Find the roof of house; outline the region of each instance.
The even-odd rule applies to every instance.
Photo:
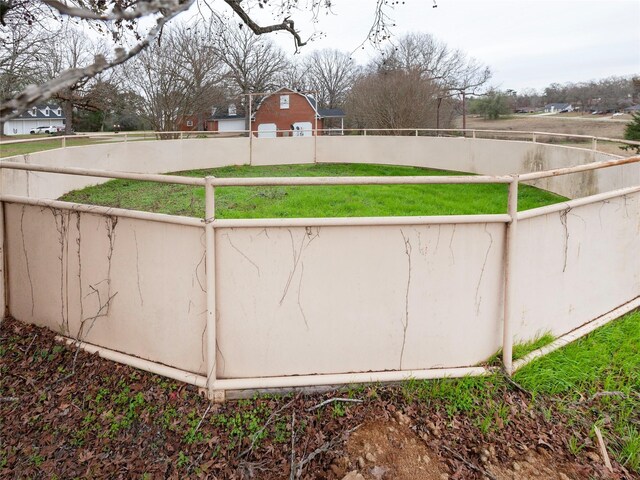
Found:
[[[552,103],[545,105],[545,108],[549,107],[553,107],[558,109],[562,109],[570,107],[572,105],[569,103]]]
[[[318,112],[321,117],[327,118],[340,117],[345,117],[345,111],[339,108],[320,108],[319,107]]]
[[[238,120],[244,120],[246,117],[243,115],[236,115],[220,114],[216,114],[208,118],[208,120]]]
[[[37,120],[66,119],[63,111],[58,105],[52,104],[38,104],[17,116],[14,120]],[[46,115],[47,107],[49,110],[49,115]],[[57,113],[59,110],[59,114]]]
[[[640,104],[636,104],[628,107],[623,110],[627,111],[640,111]]]
[[[232,102],[223,104],[217,105],[212,108],[212,114],[207,120],[211,121],[212,120],[241,119],[244,119],[246,114],[244,106],[240,104],[236,104]],[[229,110],[233,105],[236,111],[236,115],[229,115]]]

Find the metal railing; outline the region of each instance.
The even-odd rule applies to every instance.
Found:
[[[456,137],[476,139],[511,140],[515,137],[522,141],[530,141],[534,143],[558,143],[549,139],[566,139],[575,143],[591,143],[591,150],[597,150],[599,142],[616,143],[633,146],[640,146],[640,141],[629,140],[589,135],[564,133],[518,130],[474,129],[459,129],[407,128],[391,129],[351,128],[341,130],[342,136],[405,136],[428,137]],[[59,140],[62,148],[67,147],[67,141],[78,140],[88,140],[121,142],[149,140],[186,140],[193,139],[247,137],[262,139],[257,131],[242,130],[231,132],[197,131],[143,131],[82,133],[71,135],[59,135],[3,141],[0,145],[10,145],[26,143],[49,142],[53,140]],[[336,131],[332,129],[319,130],[309,130],[311,135],[301,136],[291,135],[292,130],[277,130],[270,132],[276,134],[277,138],[302,138],[336,136]]]

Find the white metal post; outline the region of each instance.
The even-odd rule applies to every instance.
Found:
[[[62,137],[62,148],[65,148],[66,146],[66,137],[64,134]]]
[[[3,318],[9,314],[8,310],[7,293],[7,269],[6,271],[7,264],[4,240],[5,236],[4,213],[4,202],[0,202],[0,267],[1,271],[0,280],[0,301],[2,301],[2,309],[0,319],[0,324]],[[1,169],[0,174],[1,176]]]
[[[476,130],[473,130],[472,133],[472,138],[475,139],[476,139]]]
[[[206,328],[207,358],[207,395],[210,400],[219,401],[224,401],[224,391],[220,390],[216,390],[216,343],[217,339],[216,334],[216,286],[215,275],[216,271],[215,264],[215,233],[214,229],[215,209],[215,192],[212,182],[214,177],[205,177],[205,259],[206,281],[206,303],[207,307]]]
[[[512,175],[512,181],[509,185],[508,200],[508,213],[511,219],[506,226],[506,240],[505,247],[504,264],[503,323],[503,365],[507,374],[511,375],[513,368],[513,336],[511,327],[512,325],[514,301],[515,295],[514,282],[516,267],[515,262],[517,254],[516,250],[517,244],[517,237],[518,185],[518,175]]]
[[[249,111],[248,115],[249,145],[249,164],[252,165],[252,145],[253,141],[252,128],[252,95],[253,94],[249,93]]]
[[[592,142],[592,148],[595,152],[597,149],[597,137],[593,137]]]
[[[315,120],[315,124],[314,129],[315,127],[314,138],[314,163],[317,163],[317,147],[318,127],[318,122],[317,99],[315,99],[316,103]]]
[[[537,139],[536,134],[534,131],[532,134],[532,142],[535,143],[536,143]]]

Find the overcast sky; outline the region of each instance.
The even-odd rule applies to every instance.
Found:
[[[525,88],[541,89],[553,82],[576,82],[613,76],[640,74],[640,0],[437,0],[437,8],[433,8],[433,0],[404,0],[391,12],[396,25],[393,33],[398,36],[405,32],[427,32],[489,65],[494,73],[492,83],[499,88],[521,90]],[[323,15],[315,28],[327,34],[303,48],[302,54],[314,49],[333,48],[354,52],[354,58],[364,64],[376,52],[369,44],[364,50],[356,48],[364,40],[371,25],[375,0],[334,0],[333,14]],[[275,41],[289,52],[293,52],[291,39],[282,33],[271,36]],[[298,20],[296,26],[306,34],[313,32],[314,25]]]

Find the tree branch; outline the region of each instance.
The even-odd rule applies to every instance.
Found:
[[[63,71],[59,76],[40,85],[29,85],[19,94],[12,99],[0,104],[0,121],[6,121],[17,116],[31,107],[48,99],[54,94],[62,89],[69,88],[79,82],[93,77],[118,65],[125,63],[150,45],[153,40],[158,36],[165,24],[176,16],[189,8],[196,0],[187,0],[158,19],[155,26],[151,29],[145,38],[128,52],[121,48],[116,49],[114,59],[108,62],[102,54],[95,57],[94,63],[82,68],[73,68]]]
[[[57,0],[42,0],[42,2],[56,10],[61,14],[87,20],[111,21],[122,20],[131,20],[141,18],[148,15],[162,12],[163,11],[172,11],[180,8],[184,0],[148,0],[144,2],[135,3],[135,7],[133,10],[123,11],[116,5],[111,13],[105,14],[101,14],[87,8],[77,7],[67,5]]]
[[[240,0],[224,0],[241,19],[256,35],[260,35],[277,31],[287,31],[293,36],[296,49],[296,52],[299,47],[306,45],[307,42],[302,41],[301,37],[294,27],[294,21],[287,17],[281,23],[263,27],[259,26],[240,5]]]

